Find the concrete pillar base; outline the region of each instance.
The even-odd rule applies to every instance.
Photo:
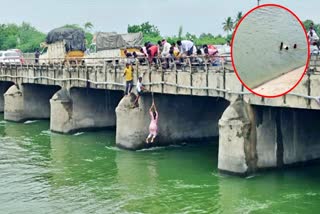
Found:
[[[0,113],[3,113],[4,111],[4,95],[7,90],[13,85],[15,84],[13,82],[9,82],[3,81],[4,82],[0,82],[0,94],[2,94],[2,96],[0,96]]]
[[[50,127],[51,131],[61,133],[73,133],[80,130],[90,130],[115,127],[116,123],[116,116],[114,110],[121,97],[123,92],[117,91],[110,91],[94,89],[76,88],[69,89],[71,90],[62,89],[55,94],[50,101],[51,107],[51,114]]]
[[[132,94],[123,98],[118,105],[116,109],[117,120],[116,137],[116,143],[118,147],[125,149],[132,150],[136,150],[145,147],[145,139],[148,133],[148,123],[149,115],[146,110],[143,106],[141,99],[140,106],[139,108],[132,108],[136,95]]]
[[[50,119],[50,105],[49,101],[52,96],[60,87],[56,86],[48,86],[32,84],[25,84],[19,86],[15,85],[11,86],[4,95],[4,102],[5,100],[4,109],[4,119],[9,121],[22,122],[28,119]]]
[[[235,174],[246,175],[261,169],[272,168],[280,168],[286,166],[315,160],[320,158],[320,148],[318,124],[320,123],[320,112],[316,111],[288,108],[277,108],[261,106],[252,106],[240,100],[238,100],[227,108],[219,122],[219,146],[218,167],[220,171]]]
[[[223,99],[219,99],[206,97],[201,97],[179,96],[155,94],[154,97],[159,114],[158,129],[158,134],[156,141],[153,145],[167,145],[179,142],[198,141],[196,140],[206,139],[218,136],[218,121],[229,102]],[[116,109],[117,119],[116,143],[119,147],[131,150],[136,150],[147,146],[145,140],[149,132],[150,116],[148,111],[152,103],[152,98],[149,94],[145,94],[140,98],[139,108],[132,108],[135,95],[124,97],[120,102]]]
[[[68,90],[66,89],[60,89],[50,100],[51,114],[50,123],[50,127],[51,131],[63,133],[68,133],[72,131],[73,130],[72,117],[72,101]]]
[[[218,167],[219,171],[228,172],[236,174],[246,174],[252,172],[256,170],[256,164],[257,158],[255,149],[256,141],[254,128],[252,124],[252,110],[249,105],[240,100],[237,100],[226,109],[219,121],[219,144]]]
[[[25,120],[24,107],[22,91],[15,85],[13,85],[8,89],[4,95],[5,104],[4,107],[4,119],[10,121],[17,122],[21,122]]]

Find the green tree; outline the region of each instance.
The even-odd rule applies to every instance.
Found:
[[[235,20],[234,28],[236,28],[236,27],[242,18],[243,16],[242,12],[238,12],[236,17]]]
[[[66,24],[61,27],[69,28],[78,29],[83,29],[77,24]]]
[[[188,32],[187,32],[185,37],[186,37],[187,40],[196,41],[198,39],[197,36]]]
[[[84,29],[87,31],[88,31],[92,30],[93,26],[94,25],[90,22],[86,22],[84,25]]]
[[[30,25],[30,24],[24,22],[20,25],[13,24],[9,24],[5,25],[5,24],[0,25],[0,49],[3,50],[15,48],[21,49],[24,52],[32,52],[37,48],[39,48],[40,43],[44,41],[45,37],[45,34],[39,31]]]
[[[229,31],[230,33],[233,29],[234,23],[231,17],[227,17],[229,18],[225,19],[225,22],[222,23],[223,27],[223,30],[228,33],[226,34],[229,35]]]
[[[129,33],[133,33],[142,32],[144,35],[157,37],[160,36],[160,32],[158,28],[154,25],[152,25],[148,22],[146,22],[139,25],[128,25],[127,32]]]
[[[307,19],[309,20],[305,20],[303,23],[306,30],[307,31],[309,30],[311,25],[313,25],[314,29],[319,36],[320,34],[320,24],[316,24],[311,20]]]
[[[308,31],[311,25],[315,23],[311,20],[305,20],[303,23],[306,30]]]
[[[133,33],[142,32],[143,34],[143,38],[144,42],[150,42],[155,43],[160,40],[162,39],[160,32],[157,26],[153,25],[148,22],[145,22],[139,25],[128,25],[127,32],[129,33]]]

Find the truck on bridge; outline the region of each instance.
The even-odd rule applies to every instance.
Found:
[[[45,49],[45,53],[40,56],[40,63],[74,63],[83,62],[84,53],[86,49],[85,44],[85,33],[80,29],[69,28],[65,27],[60,27],[62,28],[57,28],[49,32],[47,35],[45,43],[42,43],[41,46]]]
[[[85,60],[86,64],[92,64],[99,63],[104,63],[100,61],[111,61],[116,58],[125,57],[124,49],[130,52],[139,51],[142,45],[143,41],[143,35],[141,32],[137,33],[119,34],[112,32],[97,32],[94,36]]]

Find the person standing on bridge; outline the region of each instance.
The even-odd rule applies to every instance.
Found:
[[[35,64],[38,64],[39,62],[40,52],[38,48],[37,48],[35,52]]]
[[[149,134],[147,138],[146,139],[146,143],[148,144],[150,139],[151,144],[152,143],[153,143],[155,138],[156,138],[158,130],[158,113],[154,102],[153,100],[152,105],[149,110],[150,118],[151,116],[151,121],[149,127]]]
[[[124,76],[126,80],[126,84],[125,95],[126,95],[130,94],[133,86],[133,72],[134,70],[131,64],[130,63],[126,63],[126,69],[125,67],[124,72],[123,76]]]
[[[144,91],[146,91],[146,89],[142,83],[142,76],[139,76],[138,81],[136,85],[137,96],[134,102],[134,107],[139,107],[139,99]]]

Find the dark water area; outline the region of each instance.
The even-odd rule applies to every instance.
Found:
[[[320,208],[320,165],[275,171],[264,172],[251,177],[243,178],[222,175],[217,172],[218,146],[217,142],[204,142],[200,144],[196,144],[147,149],[135,152],[121,150],[115,147],[115,131],[106,131],[79,133],[72,135],[60,135],[49,132],[49,121],[29,121],[23,124],[5,122],[2,115],[0,122],[0,213],[318,213]]]

